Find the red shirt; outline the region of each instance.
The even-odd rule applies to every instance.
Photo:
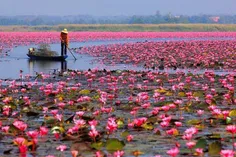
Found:
[[[69,39],[68,34],[64,33],[61,32],[60,37],[61,42],[63,42],[68,44],[69,43]]]

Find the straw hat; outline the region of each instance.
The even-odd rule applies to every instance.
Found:
[[[66,28],[60,32],[67,34],[68,34],[68,32]]]

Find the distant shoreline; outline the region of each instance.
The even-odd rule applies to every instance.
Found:
[[[94,32],[235,32],[236,30],[236,24],[64,24],[60,25],[56,25],[52,26],[48,25],[30,26],[15,25],[11,26],[0,26],[0,32],[49,32],[47,31],[54,32],[60,31],[65,28],[66,28],[72,32],[89,32],[87,31]]]

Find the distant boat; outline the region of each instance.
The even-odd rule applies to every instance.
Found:
[[[28,57],[33,60],[48,60],[57,61],[61,61],[65,60],[68,56],[69,55],[61,56],[42,56],[30,54],[27,54]]]

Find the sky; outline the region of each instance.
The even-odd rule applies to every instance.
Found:
[[[95,15],[100,16],[133,15],[152,15],[159,11],[163,14],[171,13],[175,15],[188,15],[211,14],[236,14],[236,0],[0,0],[0,15],[6,16],[25,15],[57,15],[61,16],[70,15]]]

